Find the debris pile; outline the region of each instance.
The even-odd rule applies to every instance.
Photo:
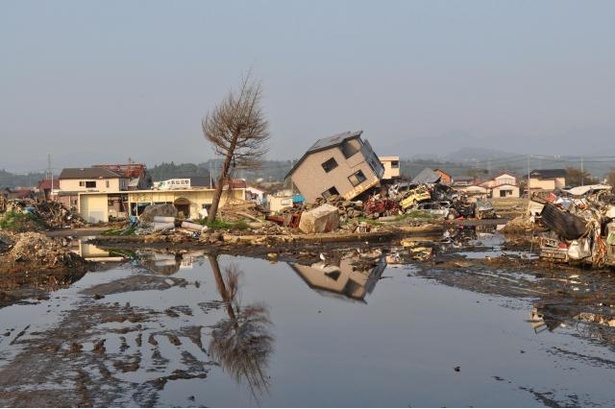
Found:
[[[578,262],[590,264],[596,267],[607,265],[611,266],[615,265],[615,194],[610,186],[600,185],[600,188],[594,188],[580,187],[551,194],[546,201],[537,197],[532,197],[531,206],[534,210],[541,205],[540,213],[535,210],[535,222],[545,227],[547,231],[539,236],[541,258],[562,262]]]
[[[19,232],[32,231],[40,231],[48,229],[73,228],[77,228],[85,226],[87,222],[76,213],[70,211],[59,202],[51,201],[37,201],[30,199],[8,201],[6,205],[6,210],[3,216],[16,219],[14,225],[9,226],[11,230]],[[24,215],[28,217],[15,218],[14,215]]]
[[[244,202],[235,201],[235,202],[226,204],[222,207],[219,210],[218,216],[223,220],[231,222],[235,222],[241,220],[249,219],[253,221],[262,221],[263,217],[266,212],[263,207],[251,201],[242,201]]]
[[[51,238],[41,233],[35,232],[19,233],[15,234],[4,231],[0,236],[0,259],[3,266],[3,272],[32,271],[60,268],[64,267],[71,268],[87,265],[87,261],[66,247],[60,239],[56,238]]]
[[[493,219],[498,217],[491,203],[485,200],[480,200],[475,202],[470,201],[468,197],[447,185],[442,183],[426,184],[407,184],[399,183],[390,187],[388,191],[388,195],[390,199],[397,202],[401,213],[408,213],[418,209],[447,219],[453,219],[461,217],[466,218]]]
[[[178,215],[178,211],[176,207],[172,204],[153,204],[147,206],[143,211],[139,217],[141,221],[148,223],[152,223],[155,216],[159,216],[176,218]]]

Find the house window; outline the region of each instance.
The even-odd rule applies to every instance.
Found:
[[[390,166],[392,167],[390,168],[396,169],[394,168],[399,168],[399,161],[391,161]]]
[[[512,196],[512,190],[500,190],[500,197],[507,197]]]
[[[107,188],[111,187],[110,186],[110,181],[108,180],[105,181],[106,187]]]
[[[85,183],[85,187],[88,188],[96,188],[96,181],[86,181]]]
[[[323,198],[327,199],[332,196],[337,195],[339,195],[339,193],[335,187],[331,187],[331,188],[322,193]]]
[[[359,151],[359,149],[347,141],[344,141],[340,147],[340,148],[345,158],[348,159]]]
[[[81,187],[85,187],[85,181],[79,181],[79,186]]]
[[[348,178],[352,185],[355,186],[359,185],[361,183],[367,179],[361,170],[359,170]]]
[[[327,173],[336,168],[338,165],[334,158],[331,158],[322,164],[323,169],[327,172]]]

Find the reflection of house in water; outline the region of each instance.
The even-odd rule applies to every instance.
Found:
[[[193,263],[199,258],[202,258],[204,251],[193,251],[195,252],[186,253],[152,252],[144,253],[140,254],[143,266],[152,272],[165,275],[171,275],[182,269],[189,269],[193,267]]]
[[[296,263],[289,263],[292,269],[313,289],[322,295],[328,295],[347,300],[365,302],[364,298],[374,290],[376,283],[381,276],[387,265],[384,255],[379,252],[361,256],[354,251],[336,258],[316,263],[309,266]]]
[[[124,260],[127,258],[125,256],[113,254],[109,250],[105,250],[100,248],[93,244],[87,243],[87,238],[83,238],[78,241],[78,251],[75,252],[85,259],[89,261],[98,262],[119,262]]]

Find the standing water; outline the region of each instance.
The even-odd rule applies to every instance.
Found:
[[[90,272],[70,287],[51,293],[49,299],[27,301],[0,309],[0,406],[69,406],[256,407],[490,407],[615,406],[614,381],[615,358],[612,345],[568,326],[546,327],[534,310],[535,297],[509,297],[448,285],[441,279],[435,265],[427,275],[420,262],[392,266],[376,256],[357,263],[357,258],[325,259],[311,266],[243,257],[222,256],[215,258],[196,253],[179,261],[172,255],[151,254],[139,262],[115,265],[105,271]],[[461,269],[451,274],[473,274]]]

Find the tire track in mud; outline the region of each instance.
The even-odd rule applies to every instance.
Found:
[[[159,393],[168,381],[183,379],[204,379],[217,363],[211,360],[203,345],[209,331],[204,323],[211,320],[205,316],[224,304],[211,305],[207,308],[187,305],[179,305],[160,310],[105,302],[105,295],[121,294],[129,297],[131,291],[143,288],[160,291],[190,285],[181,279],[148,275],[133,275],[127,279],[91,288],[83,292],[84,298],[73,308],[66,312],[58,324],[40,332],[28,332],[29,325],[12,340],[10,346],[19,350],[18,355],[0,369],[0,406],[36,407],[51,406],[153,406],[157,404]]]

